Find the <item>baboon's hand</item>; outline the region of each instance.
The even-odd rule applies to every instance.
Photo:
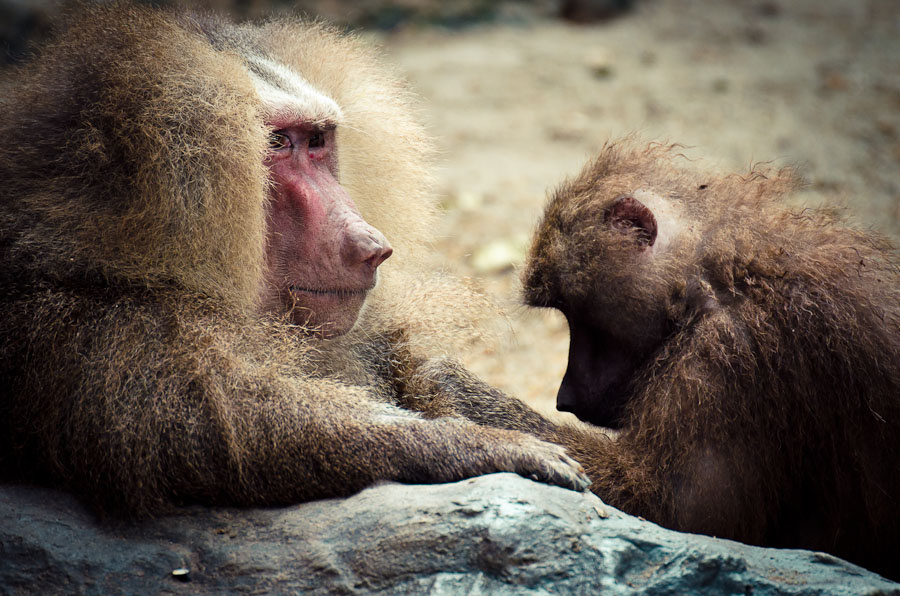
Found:
[[[567,455],[563,447],[540,440],[530,435],[514,431],[480,427],[466,423],[456,426],[458,421],[447,421],[443,422],[455,430],[451,448],[440,455],[443,465],[436,468],[442,470],[448,477],[432,479],[435,481],[450,481],[495,472],[513,472],[530,479],[580,491],[585,490],[590,486],[590,481],[579,463]]]
[[[579,463],[567,455],[563,447],[537,439],[528,435],[521,435],[520,440],[507,445],[510,459],[514,472],[537,481],[553,484],[573,490],[582,491],[587,490],[590,485],[590,480]]]

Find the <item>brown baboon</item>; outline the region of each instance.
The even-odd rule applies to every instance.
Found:
[[[132,516],[158,513],[180,503],[277,504],[349,494],[377,480],[437,483],[495,471],[511,471],[570,487],[586,487],[586,479],[561,448],[520,433],[481,427],[460,419],[430,420],[397,405],[416,401],[403,392],[421,385],[417,366],[427,342],[413,336],[441,326],[423,297],[440,293],[416,267],[431,218],[426,162],[428,144],[411,117],[407,93],[360,42],[319,25],[293,21],[237,26],[214,19],[116,5],[85,9],[41,56],[3,79],[0,117],[0,479],[37,482],[74,491],[100,513]],[[375,288],[376,269],[391,253],[388,238],[396,251]]]
[[[898,256],[887,240],[843,223],[832,211],[791,208],[781,198],[799,186],[793,171],[754,171],[748,176],[713,176],[678,164],[675,148],[653,145],[643,149],[628,141],[609,145],[576,179],[564,183],[552,196],[537,232],[523,278],[527,304],[559,309],[568,319],[571,337],[568,369],[559,391],[557,407],[593,424],[619,429],[617,439],[587,437],[577,429],[562,430],[562,441],[587,469],[594,491],[610,504],[673,528],[764,545],[825,550],[900,580],[900,272]]]

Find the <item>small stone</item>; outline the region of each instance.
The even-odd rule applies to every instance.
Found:
[[[509,238],[493,241],[474,252],[472,260],[472,266],[479,273],[498,273],[511,269],[518,263],[523,262],[525,255],[525,247],[519,242]]]
[[[601,48],[597,48],[585,56],[584,60],[584,64],[595,78],[604,79],[611,77],[613,73],[613,61],[608,51]]]
[[[712,84],[712,88],[714,92],[719,93],[725,93],[729,90],[730,86],[729,80],[723,77],[720,77],[713,80]]]
[[[455,199],[455,204],[457,208],[463,211],[475,211],[482,207],[484,203],[484,195],[470,190],[464,190],[457,193]]]
[[[587,135],[591,119],[582,112],[575,111],[563,118],[551,127],[547,129],[547,134],[552,140],[559,141],[577,141],[583,139]]]
[[[187,582],[191,581],[190,574],[190,570],[186,568],[179,568],[172,571],[172,576],[177,580],[183,582]]]

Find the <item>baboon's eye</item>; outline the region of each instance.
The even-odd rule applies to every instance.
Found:
[[[310,137],[309,144],[309,148],[320,148],[325,146],[326,142],[326,138],[324,132],[317,132]]]
[[[287,134],[282,131],[273,131],[269,136],[269,150],[278,151],[289,148],[292,146],[290,138]]]

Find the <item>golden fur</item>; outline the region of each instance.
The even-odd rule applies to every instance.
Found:
[[[117,4],[80,10],[57,40],[30,64],[5,76],[0,106],[0,395],[0,479],[37,482],[74,491],[99,512],[117,515],[151,515],[185,502],[267,505],[349,494],[379,479],[437,483],[495,471],[512,471],[568,486],[584,486],[577,466],[558,448],[523,434],[478,427],[458,419],[429,420],[395,405],[410,400],[403,387],[414,387],[424,348],[457,334],[458,315],[448,323],[427,300],[460,300],[461,286],[420,270],[433,212],[428,164],[431,147],[414,118],[408,93],[362,43],[320,24],[292,20],[236,26],[217,20]],[[380,271],[382,279],[354,330],[335,341],[317,340],[294,326],[257,312],[264,262],[269,175],[263,162],[268,140],[262,103],[244,61],[258,56],[281,62],[336,102],[345,118],[338,129],[339,177],[365,218],[387,234],[397,253]]]

